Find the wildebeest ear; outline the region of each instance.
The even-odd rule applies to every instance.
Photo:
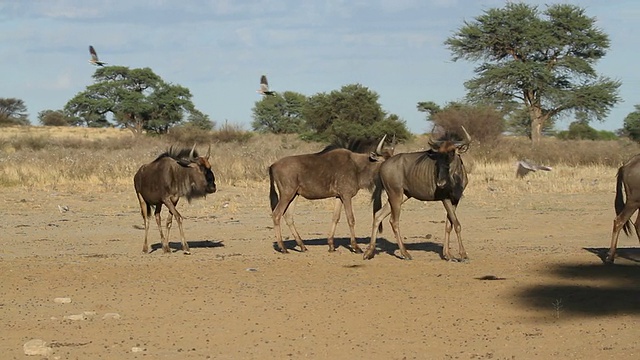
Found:
[[[207,153],[205,157],[208,161],[210,157],[210,154],[211,146],[209,145]]]
[[[369,156],[369,160],[373,162],[377,162],[382,157],[379,155],[375,153],[377,152],[370,152]]]

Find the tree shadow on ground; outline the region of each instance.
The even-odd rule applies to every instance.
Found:
[[[190,249],[199,248],[211,248],[222,247],[226,246],[221,241],[203,240],[197,240],[193,241],[186,241]],[[182,250],[182,242],[169,242],[169,247],[174,252]],[[151,249],[150,253],[154,252],[154,251],[162,249],[162,243],[156,243],[151,245]]]
[[[615,258],[618,259],[625,259],[633,262],[640,263],[640,248],[617,248]],[[596,255],[604,262],[608,252],[610,248],[584,248],[583,249],[592,253]]]
[[[619,314],[640,314],[640,266],[636,264],[625,264],[605,265],[599,264],[562,264],[550,267],[544,271],[560,279],[569,280],[574,283],[566,285],[562,284],[539,285],[531,286],[519,292],[518,296],[523,304],[530,307],[553,310],[554,306],[559,306],[561,312],[573,315],[592,316],[599,316]]]

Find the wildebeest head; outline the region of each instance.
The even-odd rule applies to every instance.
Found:
[[[466,139],[462,141],[452,139],[453,136],[449,133],[437,140],[430,139],[429,144],[431,148],[430,157],[436,161],[436,186],[441,189],[447,187],[447,185],[455,182],[454,176],[459,171],[458,167],[462,166],[459,154],[467,151],[471,141],[471,137],[463,126],[462,127]]]
[[[190,178],[190,195],[188,198],[200,196],[216,192],[215,177],[211,169],[211,165],[209,161],[210,155],[210,145],[205,156],[199,156],[195,149],[196,145],[195,144],[187,155],[183,151],[173,156],[179,165],[192,171]]]

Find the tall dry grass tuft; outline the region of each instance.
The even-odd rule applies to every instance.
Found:
[[[53,188],[65,187],[108,191],[118,186],[131,185],[133,176],[140,165],[151,161],[172,145],[191,146],[193,138],[151,137],[133,137],[130,132],[116,129],[54,128],[22,127],[18,129],[11,128],[0,136],[0,186],[8,187]],[[610,191],[616,167],[640,150],[635,143],[624,141],[558,141],[546,138],[538,152],[532,150],[527,139],[504,138],[491,143],[474,143],[463,158],[470,174],[469,194],[482,194],[487,191],[520,192],[568,192]],[[203,153],[211,143],[212,156],[211,161],[219,185],[252,187],[256,182],[266,183],[268,166],[281,157],[320,151],[325,144],[304,142],[295,135],[253,135],[240,142],[221,142],[214,138],[198,139],[198,149]],[[514,161],[525,158],[555,167],[552,172],[542,174],[532,173],[524,179],[515,179]],[[397,146],[396,153],[422,150],[427,147],[428,136],[418,136],[409,142]]]

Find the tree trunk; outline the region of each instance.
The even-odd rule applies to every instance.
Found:
[[[532,106],[528,109],[531,117],[531,136],[532,144],[535,148],[540,144],[542,137],[542,131],[544,123],[547,120],[548,116],[545,116],[542,111],[539,107]]]
[[[532,145],[535,146],[539,145],[540,142],[542,137],[542,132],[543,120],[541,117],[537,117],[532,119],[531,126],[531,135]]]

